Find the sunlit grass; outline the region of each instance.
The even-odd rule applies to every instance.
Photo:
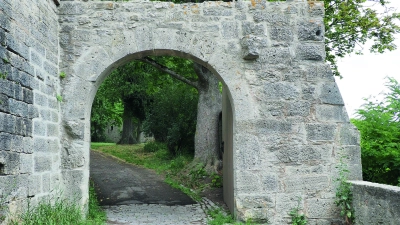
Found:
[[[172,173],[176,172],[192,161],[193,157],[189,155],[179,155],[174,157],[169,153],[167,149],[161,149],[157,151],[153,152],[148,152],[144,151],[145,144],[123,145],[110,145],[110,143],[91,143],[91,149],[105,153],[116,157],[128,163],[142,166],[146,168],[152,169],[159,173]]]

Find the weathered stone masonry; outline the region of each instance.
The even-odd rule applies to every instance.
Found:
[[[61,176],[60,161],[60,148],[59,135],[60,111],[59,104],[56,99],[56,95],[60,90],[60,84],[58,76],[59,47],[58,38],[58,19],[56,7],[52,1],[36,1],[24,0],[20,1],[8,0],[0,0],[0,72],[5,79],[0,78],[0,190],[1,200],[9,202],[12,211],[25,206],[27,198],[31,198],[33,202],[48,194],[53,190],[61,188],[59,184]]]
[[[3,168],[0,178],[1,193],[17,193],[17,198],[10,198],[11,205],[22,206],[29,197],[36,200],[60,190],[66,197],[78,197],[83,205],[87,202],[89,167],[90,119],[91,105],[98,87],[112,69],[131,60],[151,55],[174,55],[193,60],[209,68],[224,83],[224,98],[232,112],[224,119],[231,118],[232,134],[227,136],[224,157],[231,157],[230,163],[226,165],[227,176],[232,177],[229,193],[229,206],[239,219],[253,218],[264,222],[267,218],[273,224],[283,224],[289,220],[288,211],[297,205],[297,199],[301,197],[301,205],[311,224],[328,224],[340,220],[337,209],[334,205],[336,169],[340,152],[348,156],[352,179],[361,179],[361,165],[358,133],[350,123],[340,94],[329,67],[325,64],[323,16],[324,8],[321,2],[294,1],[280,2],[251,1],[194,3],[178,5],[172,3],[135,1],[117,3],[98,1],[62,1],[58,8],[51,0],[0,0],[0,52],[2,60],[0,72],[9,71],[6,80],[0,80],[0,98],[4,102],[0,107],[0,162]],[[59,79],[59,72],[66,72],[66,79]],[[63,102],[57,102],[56,95],[62,96]],[[9,185],[16,180],[17,185]]]

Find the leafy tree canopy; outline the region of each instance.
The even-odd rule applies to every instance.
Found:
[[[364,180],[380,183],[395,185],[400,185],[400,86],[399,82],[392,78],[388,78],[387,86],[390,92],[385,94],[383,101],[378,102],[371,99],[366,99],[366,103],[357,112],[358,116],[357,119],[352,119],[352,123],[358,128],[361,134],[361,142],[362,158],[363,174]]]

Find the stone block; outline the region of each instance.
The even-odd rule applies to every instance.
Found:
[[[320,81],[329,81],[334,82],[335,80],[331,69],[329,65],[323,64],[316,64],[318,65],[313,65],[308,67],[306,77],[307,81],[315,82]]]
[[[279,184],[277,175],[273,174],[262,174],[264,175],[260,175],[261,179],[261,184],[264,191],[269,193],[272,192],[278,192],[279,190]]]
[[[238,27],[237,22],[223,22],[222,25],[222,35],[224,39],[228,39],[237,38],[238,36]]]
[[[33,122],[33,135],[38,136],[46,136],[46,125],[45,121],[36,119],[34,119]]]
[[[48,139],[44,137],[34,137],[33,140],[33,146],[34,152],[37,152],[50,153],[49,143],[49,139]]]
[[[36,172],[40,172],[51,171],[52,169],[52,160],[51,156],[47,155],[45,155],[39,154],[41,155],[36,154],[34,158],[34,171]]]
[[[302,44],[304,45],[299,45],[296,50],[297,59],[304,60],[323,61],[325,60],[325,55],[326,57],[324,45],[308,44]]]
[[[298,24],[298,39],[301,41],[323,41],[324,39],[324,28],[323,21],[317,21],[311,20],[309,21],[303,21],[299,23]]]
[[[334,105],[344,105],[344,103],[337,85],[336,83],[326,83],[321,86],[320,95],[320,99],[322,102],[322,103]]]
[[[257,22],[261,22],[266,21],[271,24],[273,25],[277,25],[286,26],[290,24],[290,20],[288,15],[283,14],[267,13],[266,13],[262,11],[256,11],[253,16],[254,21]]]
[[[33,105],[29,104],[28,107],[28,117],[29,119],[38,118],[39,116],[39,111],[37,107]]]
[[[275,195],[263,195],[261,196],[238,196],[236,203],[238,208],[245,209],[272,208],[276,207],[275,206]]]
[[[80,15],[84,13],[86,11],[85,6],[84,4],[77,2],[65,2],[58,7],[59,13],[58,11],[59,15]]]
[[[41,175],[37,175],[36,174],[29,176],[28,185],[28,196],[34,196],[40,193],[41,193],[41,184],[42,178],[41,180]]]
[[[306,125],[307,139],[308,139],[312,141],[333,141],[335,137],[336,125],[322,124],[308,124]]]
[[[286,47],[273,47],[271,48],[266,49],[263,51],[259,50],[261,51],[259,62],[263,63],[274,64],[278,64],[291,65],[293,61],[293,57],[291,53],[290,48]]]
[[[264,134],[277,133],[290,133],[292,130],[292,124],[290,123],[277,120],[260,120],[262,121],[257,121],[255,125],[256,125],[257,132],[259,132],[264,135]]]
[[[24,137],[23,140],[23,148],[24,148],[23,152],[26,153],[30,154],[33,153],[33,141],[31,137]]]
[[[0,150],[10,151],[11,149],[12,135],[8,133],[1,133],[0,131]]]
[[[11,151],[18,152],[23,152],[24,148],[23,143],[23,136],[18,135],[14,135],[12,136],[11,145]]]
[[[42,175],[42,191],[43,193],[47,193],[51,191],[51,185],[50,187],[51,181],[50,173],[45,173],[43,174]]]
[[[2,168],[0,172],[0,175],[9,175],[18,174],[19,172],[20,159],[20,155],[19,154],[15,152],[5,151],[0,151],[0,163]],[[0,137],[1,139],[1,135]]]
[[[31,174],[33,171],[33,155],[31,154],[20,154],[20,159],[19,172],[22,174]]]
[[[260,155],[260,147],[261,147],[257,137],[253,135],[249,135],[243,134],[245,135],[238,135],[237,139],[239,139],[237,141],[243,145],[241,148],[238,153],[238,159],[237,165],[241,170],[252,169],[256,169],[260,167],[261,160]]]
[[[334,199],[324,199],[314,198],[312,199],[307,199],[307,207],[306,211],[307,213],[309,218],[339,218],[340,209],[337,208],[335,202],[334,204]]]
[[[1,94],[0,95],[0,112],[4,112],[9,113],[10,110],[9,105],[9,97],[5,96],[7,95]]]
[[[28,115],[28,104],[25,103],[21,101],[17,101],[12,99],[9,99],[9,103],[10,113],[20,117],[25,117],[23,116]]]
[[[266,99],[273,100],[291,100],[298,99],[299,97],[299,92],[300,92],[296,86],[290,83],[283,82],[280,82],[276,83],[266,83],[264,87],[264,94]]]
[[[294,192],[299,191],[316,192],[321,191],[330,187],[330,181],[327,175],[317,175],[315,176],[303,176],[289,177],[284,181],[284,185],[286,192]]]
[[[311,106],[310,102],[306,101],[297,101],[295,102],[289,103],[288,114],[290,116],[301,116],[305,117],[309,115],[310,113]]]
[[[242,32],[243,36],[250,35],[261,36],[265,35],[265,29],[263,24],[258,24],[246,21],[243,21],[242,24]]]
[[[48,100],[46,96],[37,92],[35,92],[34,95],[34,104],[38,106],[42,106],[47,107],[48,105]]]
[[[289,215],[290,210],[299,206],[302,208],[304,207],[304,199],[301,192],[296,192],[292,193],[281,193],[277,194],[276,199],[276,210],[283,216],[288,217]],[[300,205],[299,203],[300,200]]]
[[[58,137],[59,135],[59,128],[58,124],[48,123],[47,126],[47,136],[52,137]]]
[[[84,142],[72,142],[74,143],[63,142],[62,145],[63,145],[61,151],[62,151],[61,160],[61,164],[62,168],[67,169],[69,169],[80,168],[84,166],[85,160],[89,160],[84,158],[84,151],[86,151]]]
[[[31,90],[24,88],[23,89],[23,100],[22,98],[23,102],[24,102],[28,104],[32,104],[33,102],[33,94],[32,90]],[[24,114],[25,118],[27,115],[28,114]]]
[[[269,33],[272,40],[278,41],[289,42],[293,41],[293,33],[291,28],[289,27],[275,26],[269,29],[271,33]]]
[[[208,16],[232,16],[232,10],[227,9],[215,8],[205,8],[203,11],[203,15]]]
[[[355,145],[359,146],[360,144],[360,135],[358,130],[353,124],[349,123],[345,124],[343,124],[340,129],[340,144],[343,145]]]
[[[61,179],[65,188],[64,192],[66,196],[73,196],[77,198],[78,199],[83,196],[82,190],[81,187],[85,182],[88,182],[88,177],[85,176],[85,171],[83,170],[63,170],[62,173],[62,179]]]
[[[334,105],[317,105],[316,108],[316,117],[318,121],[323,122],[349,122],[349,119],[346,111],[344,106]]]
[[[241,193],[254,193],[252,194],[264,192],[263,191],[263,187],[262,189],[261,181],[259,176],[253,172],[247,171],[237,171],[237,185],[235,191]]]

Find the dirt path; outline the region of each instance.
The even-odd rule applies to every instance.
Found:
[[[153,171],[123,162],[95,151],[91,151],[90,172],[91,179],[94,181],[101,205],[119,205],[136,203],[134,204],[153,204],[176,205],[184,205],[195,204],[196,202],[180,191],[173,188],[164,182],[162,177]]]
[[[163,181],[161,176],[150,170],[129,164],[123,162],[95,151],[91,151],[90,174],[92,180],[94,181],[96,190],[101,204],[106,211],[108,219],[108,224],[130,224],[134,225],[141,224],[150,224],[165,225],[169,224],[180,225],[194,224],[205,225],[207,220],[204,209],[208,207],[201,203],[197,203],[180,191],[171,187]]]

